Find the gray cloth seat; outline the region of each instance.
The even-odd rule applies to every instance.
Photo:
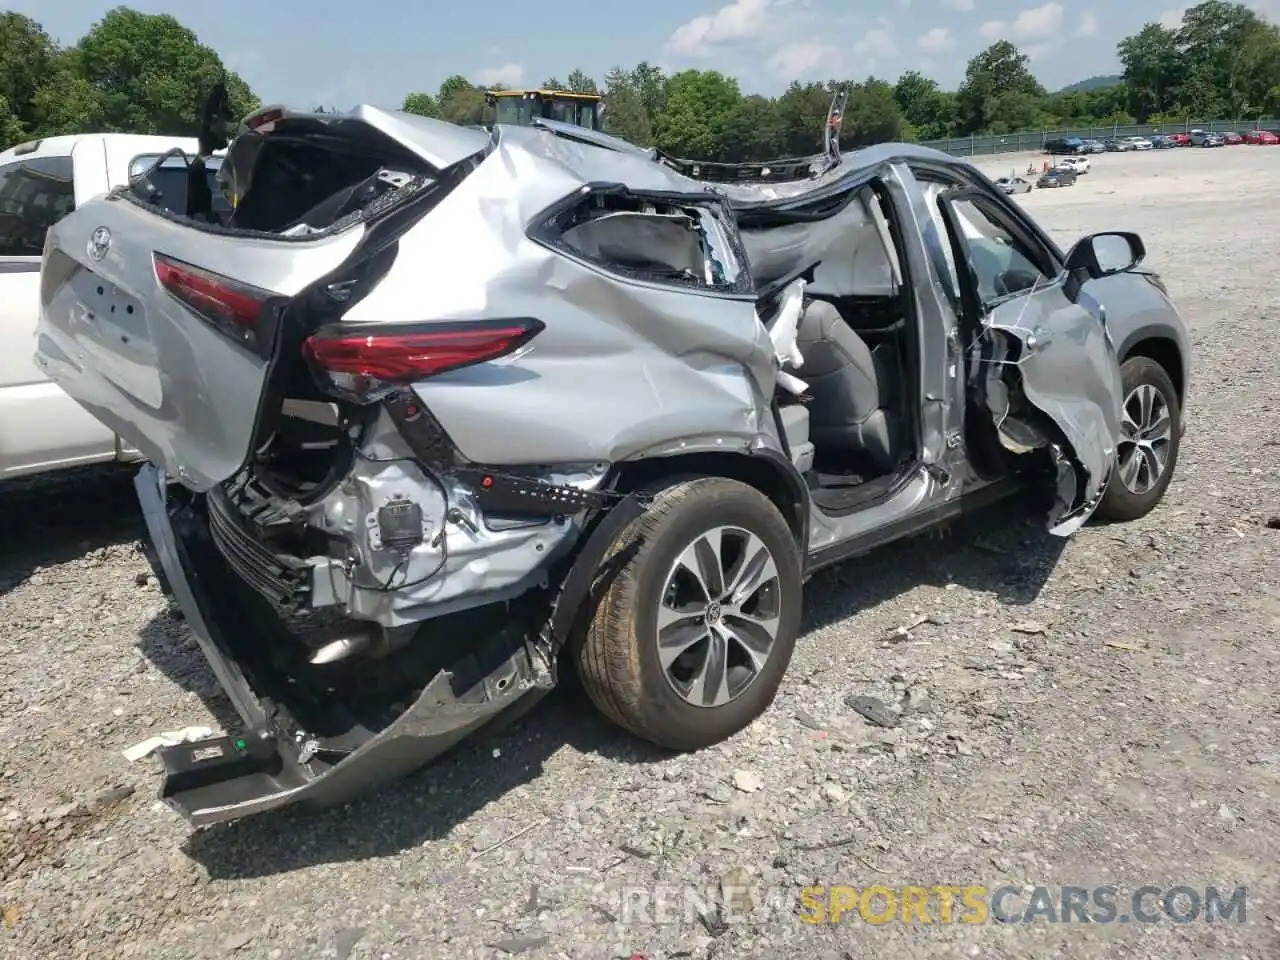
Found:
[[[887,363],[884,350],[874,350],[845,322],[833,304],[814,300],[806,305],[798,327],[797,341],[804,363],[795,373],[809,385],[810,437],[820,456],[848,456],[884,473],[894,468],[899,458],[900,417],[897,408],[896,370]]]

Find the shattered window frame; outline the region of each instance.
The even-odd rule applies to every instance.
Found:
[[[599,183],[587,185],[536,217],[527,233],[530,239],[570,259],[622,281],[670,288],[696,294],[730,297],[752,297],[755,289],[748,256],[737,231],[736,221],[727,201],[717,194],[688,194],[657,191],[633,191],[620,184]],[[639,267],[631,267],[597,258],[566,241],[563,234],[579,224],[565,221],[586,206],[609,198],[620,198],[627,203],[671,208],[682,212],[696,223],[704,245],[704,264],[708,259],[719,265],[724,279],[718,282],[703,276],[680,276]],[[630,207],[620,206],[617,212],[627,212]]]

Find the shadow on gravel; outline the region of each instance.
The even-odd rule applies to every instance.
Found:
[[[27,579],[36,569],[73,560],[93,550],[145,538],[145,530],[133,486],[134,468],[104,467],[0,482],[0,596]]]
[[[1012,499],[964,518],[945,530],[891,544],[819,574],[807,587],[803,631],[818,629],[883,603],[917,586],[955,584],[966,589],[991,595],[1005,605],[1020,606],[1033,603],[1056,567],[1068,540],[1047,533],[1042,506],[1030,497]]]
[[[538,778],[549,759],[568,744],[578,752],[559,757],[556,765],[579,764],[580,755],[595,755],[626,764],[649,764],[671,755],[614,728],[595,711],[571,682],[513,724],[464,744],[424,770],[342,808],[320,811],[294,808],[213,827],[192,834],[185,845],[187,854],[204,866],[212,879],[241,879],[275,875],[315,865],[387,857],[446,837],[459,825],[493,801]],[[1045,533],[1041,514],[1029,504],[1014,500],[961,521],[941,536],[926,536],[881,549],[820,576],[809,586],[804,627],[806,632],[874,606],[922,583],[959,585],[991,594],[1011,605],[1031,603],[1053,571],[1066,541]],[[174,649],[171,628],[156,622],[155,643],[169,645],[161,670],[208,700],[216,687],[196,649]],[[405,882],[420,890],[443,882],[446,878],[417,874]],[[509,827],[513,833],[537,821],[532,817]],[[599,774],[584,765],[579,775],[586,779]],[[215,699],[210,708],[226,709],[226,702]],[[159,651],[148,646],[153,661]]]
[[[184,845],[186,854],[203,866],[211,879],[248,879],[275,875],[322,864],[392,857],[428,843],[448,841],[450,832],[494,801],[541,776],[546,761],[568,744],[584,754],[597,754],[625,762],[649,763],[669,755],[612,727],[581,699],[558,690],[542,701],[533,713],[500,731],[468,742],[418,773],[340,808],[316,811],[298,807],[207,828],[192,834]],[[474,846],[471,837],[458,837],[471,857],[540,820],[533,812],[509,823],[509,835],[497,834]],[[404,880],[409,888],[421,890],[446,882],[452,869],[441,866],[439,877],[416,870]],[[579,775],[592,777],[589,767]]]

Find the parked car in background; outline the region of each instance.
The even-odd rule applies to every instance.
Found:
[[[1081,142],[1084,148],[1083,153],[1097,154],[1106,152],[1106,147],[1103,142],[1095,139],[1087,139]]]
[[[1226,142],[1223,134],[1215,132],[1208,132],[1201,139],[1199,145],[1205,148],[1224,147]]]
[[[1245,142],[1242,134],[1235,132],[1227,132],[1222,135],[1225,145],[1229,146],[1236,145],[1241,145]]]
[[[1109,231],[1080,239],[1067,251],[968,162],[914,144],[884,143],[856,151],[778,196],[777,177],[725,183],[716,192],[650,153],[584,128],[495,125],[493,134],[365,105],[343,114],[251,116],[223,163],[235,209],[216,229],[183,221],[129,188],[92,200],[53,227],[45,249],[38,350],[65,389],[149,455],[136,481],[144,519],[171,592],[245,729],[161,750],[166,802],[199,825],[299,802],[331,806],[425,764],[475,731],[524,712],[574,667],[594,704],[618,726],[671,750],[699,750],[747,728],[776,698],[801,628],[804,581],[820,569],[900,537],[921,533],[1029,485],[1042,492],[1048,530],[1067,537],[1093,516],[1137,520],[1158,506],[1175,472],[1190,354],[1187,332],[1135,234]],[[113,308],[114,320],[86,331],[85,315]]]
[[[1078,155],[1084,151],[1083,141],[1079,138],[1073,137],[1063,137],[1047,140],[1042,151],[1053,156]]]
[[[1078,174],[1087,174],[1091,168],[1091,160],[1085,156],[1078,156],[1074,157],[1066,157],[1057,162],[1057,166],[1073,170]]]
[[[1164,135],[1152,135],[1149,139],[1153,149],[1171,149],[1177,146],[1172,137]]]
[[[1036,182],[1036,188],[1050,188],[1071,186],[1075,184],[1078,174],[1072,169],[1059,166],[1044,172]]]
[[[1251,130],[1245,136],[1245,143],[1253,145],[1275,145],[1280,143],[1280,135],[1267,130]]]
[[[1148,138],[1139,136],[1124,137],[1124,141],[1130,145],[1130,149],[1137,151],[1153,150],[1153,145]]]
[[[40,260],[49,228],[94,196],[146,173],[154,203],[183,213],[185,209],[187,187],[186,156],[199,149],[195,139],[109,133],[59,136],[23,143],[0,154],[0,339],[0,479],[93,464],[137,459],[139,453],[63,392],[31,358],[40,302]],[[176,156],[148,174],[160,156],[176,150]],[[119,320],[122,331],[129,323]]]
[[[1103,143],[1106,152],[1126,152],[1132,149],[1131,145],[1123,140],[1114,138],[1107,138]]]
[[[1183,132],[1173,133],[1168,135],[1169,139],[1173,142],[1175,147],[1185,147],[1190,145],[1190,134]]]
[[[1031,191],[1033,187],[1032,182],[1020,176],[1002,177],[994,181],[996,185],[1007,195],[1012,195],[1026,193]]]
[[[1212,135],[1210,133],[1201,129],[1194,129],[1189,132],[1189,141],[1192,146],[1202,146],[1206,138]]]

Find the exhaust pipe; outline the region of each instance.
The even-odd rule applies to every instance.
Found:
[[[341,637],[322,646],[314,653],[309,662],[313,665],[321,665],[330,664],[344,660],[353,655],[365,652],[371,648],[373,639],[370,630],[349,636]]]
[[[312,655],[309,661],[311,665],[324,665],[343,661],[355,655],[361,655],[374,658],[382,657],[399,648],[413,638],[420,624],[412,624],[388,630],[374,623],[352,624],[348,623],[329,633],[335,638],[320,645]]]

